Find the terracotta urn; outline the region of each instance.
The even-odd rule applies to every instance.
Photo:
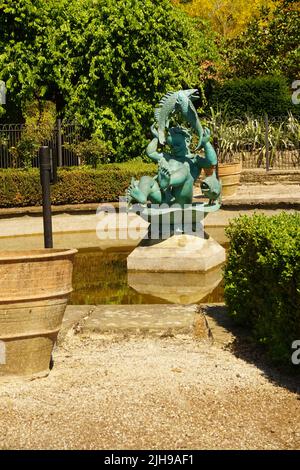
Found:
[[[29,376],[44,376],[48,374],[52,351],[60,328],[70,292],[72,291],[72,281],[73,261],[77,250],[73,249],[60,250],[54,249],[42,249],[40,250],[12,251],[0,252],[0,377]]]
[[[223,197],[235,195],[240,184],[240,179],[242,168],[242,162],[237,163],[219,163],[218,168],[218,176],[222,184],[222,195]]]

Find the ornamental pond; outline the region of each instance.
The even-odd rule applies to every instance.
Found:
[[[126,259],[130,251],[103,251],[96,248],[79,250],[75,258],[73,277],[73,286],[74,290],[70,298],[70,303],[75,305],[84,304],[96,305],[101,304],[132,304],[185,303],[201,302],[214,303],[223,302],[222,268],[218,267],[205,275],[194,273],[190,274],[186,273],[182,280],[182,273],[137,273],[127,273]],[[162,290],[158,289],[160,283]]]

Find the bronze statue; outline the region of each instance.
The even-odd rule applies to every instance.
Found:
[[[150,127],[154,139],[147,145],[146,153],[152,160],[158,163],[158,172],[155,177],[143,176],[139,181],[133,178],[127,192],[127,200],[129,205],[133,203],[147,204],[148,202],[158,204],[178,204],[182,207],[193,202],[193,185],[198,178],[203,168],[215,168],[217,164],[216,152],[210,142],[210,132],[207,128],[203,130],[197,113],[190,98],[195,98],[197,90],[180,90],[179,92],[169,93],[164,96],[155,112],[155,118],[158,128],[154,124]],[[213,169],[212,175],[206,178],[201,184],[203,195],[209,199],[208,205],[217,205],[216,209],[220,207],[221,184],[216,176],[215,169]],[[191,153],[190,149],[192,138],[190,131],[181,125],[177,125],[169,128],[170,117],[177,112],[194,130],[199,137],[197,148],[204,149],[204,156]],[[158,146],[168,144],[169,149],[159,151]],[[164,136],[167,130],[167,137]]]

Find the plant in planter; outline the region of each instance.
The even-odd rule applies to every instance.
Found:
[[[242,140],[241,129],[238,121],[236,120],[229,126],[225,116],[222,116],[221,112],[215,112],[211,107],[211,114],[210,118],[206,120],[206,124],[211,130],[213,138],[213,144],[216,150],[218,157],[218,176],[222,184],[222,195],[226,197],[235,193],[239,185],[242,166],[239,150]],[[211,169],[207,169],[206,174],[208,175]]]
[[[212,131],[213,143],[218,155],[219,167],[219,174],[220,178],[227,177],[223,182],[223,195],[233,194],[235,186],[238,182],[242,161],[247,167],[260,168],[266,168],[267,145],[266,138],[266,125],[264,117],[255,118],[250,116],[245,115],[243,119],[232,119],[219,111],[215,112],[211,109],[211,115],[204,122]],[[295,166],[299,163],[299,140],[300,130],[299,120],[290,113],[287,118],[279,120],[271,120],[268,124],[268,135],[269,167],[274,169],[280,158],[283,165],[286,157],[293,161]],[[231,182],[228,178],[229,173],[232,172],[233,178]]]

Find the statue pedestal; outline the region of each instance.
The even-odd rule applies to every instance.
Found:
[[[127,257],[127,267],[129,271],[173,272],[205,272],[221,264],[225,261],[225,249],[210,237],[206,238],[185,234],[174,235],[165,240],[150,244],[142,243]]]

